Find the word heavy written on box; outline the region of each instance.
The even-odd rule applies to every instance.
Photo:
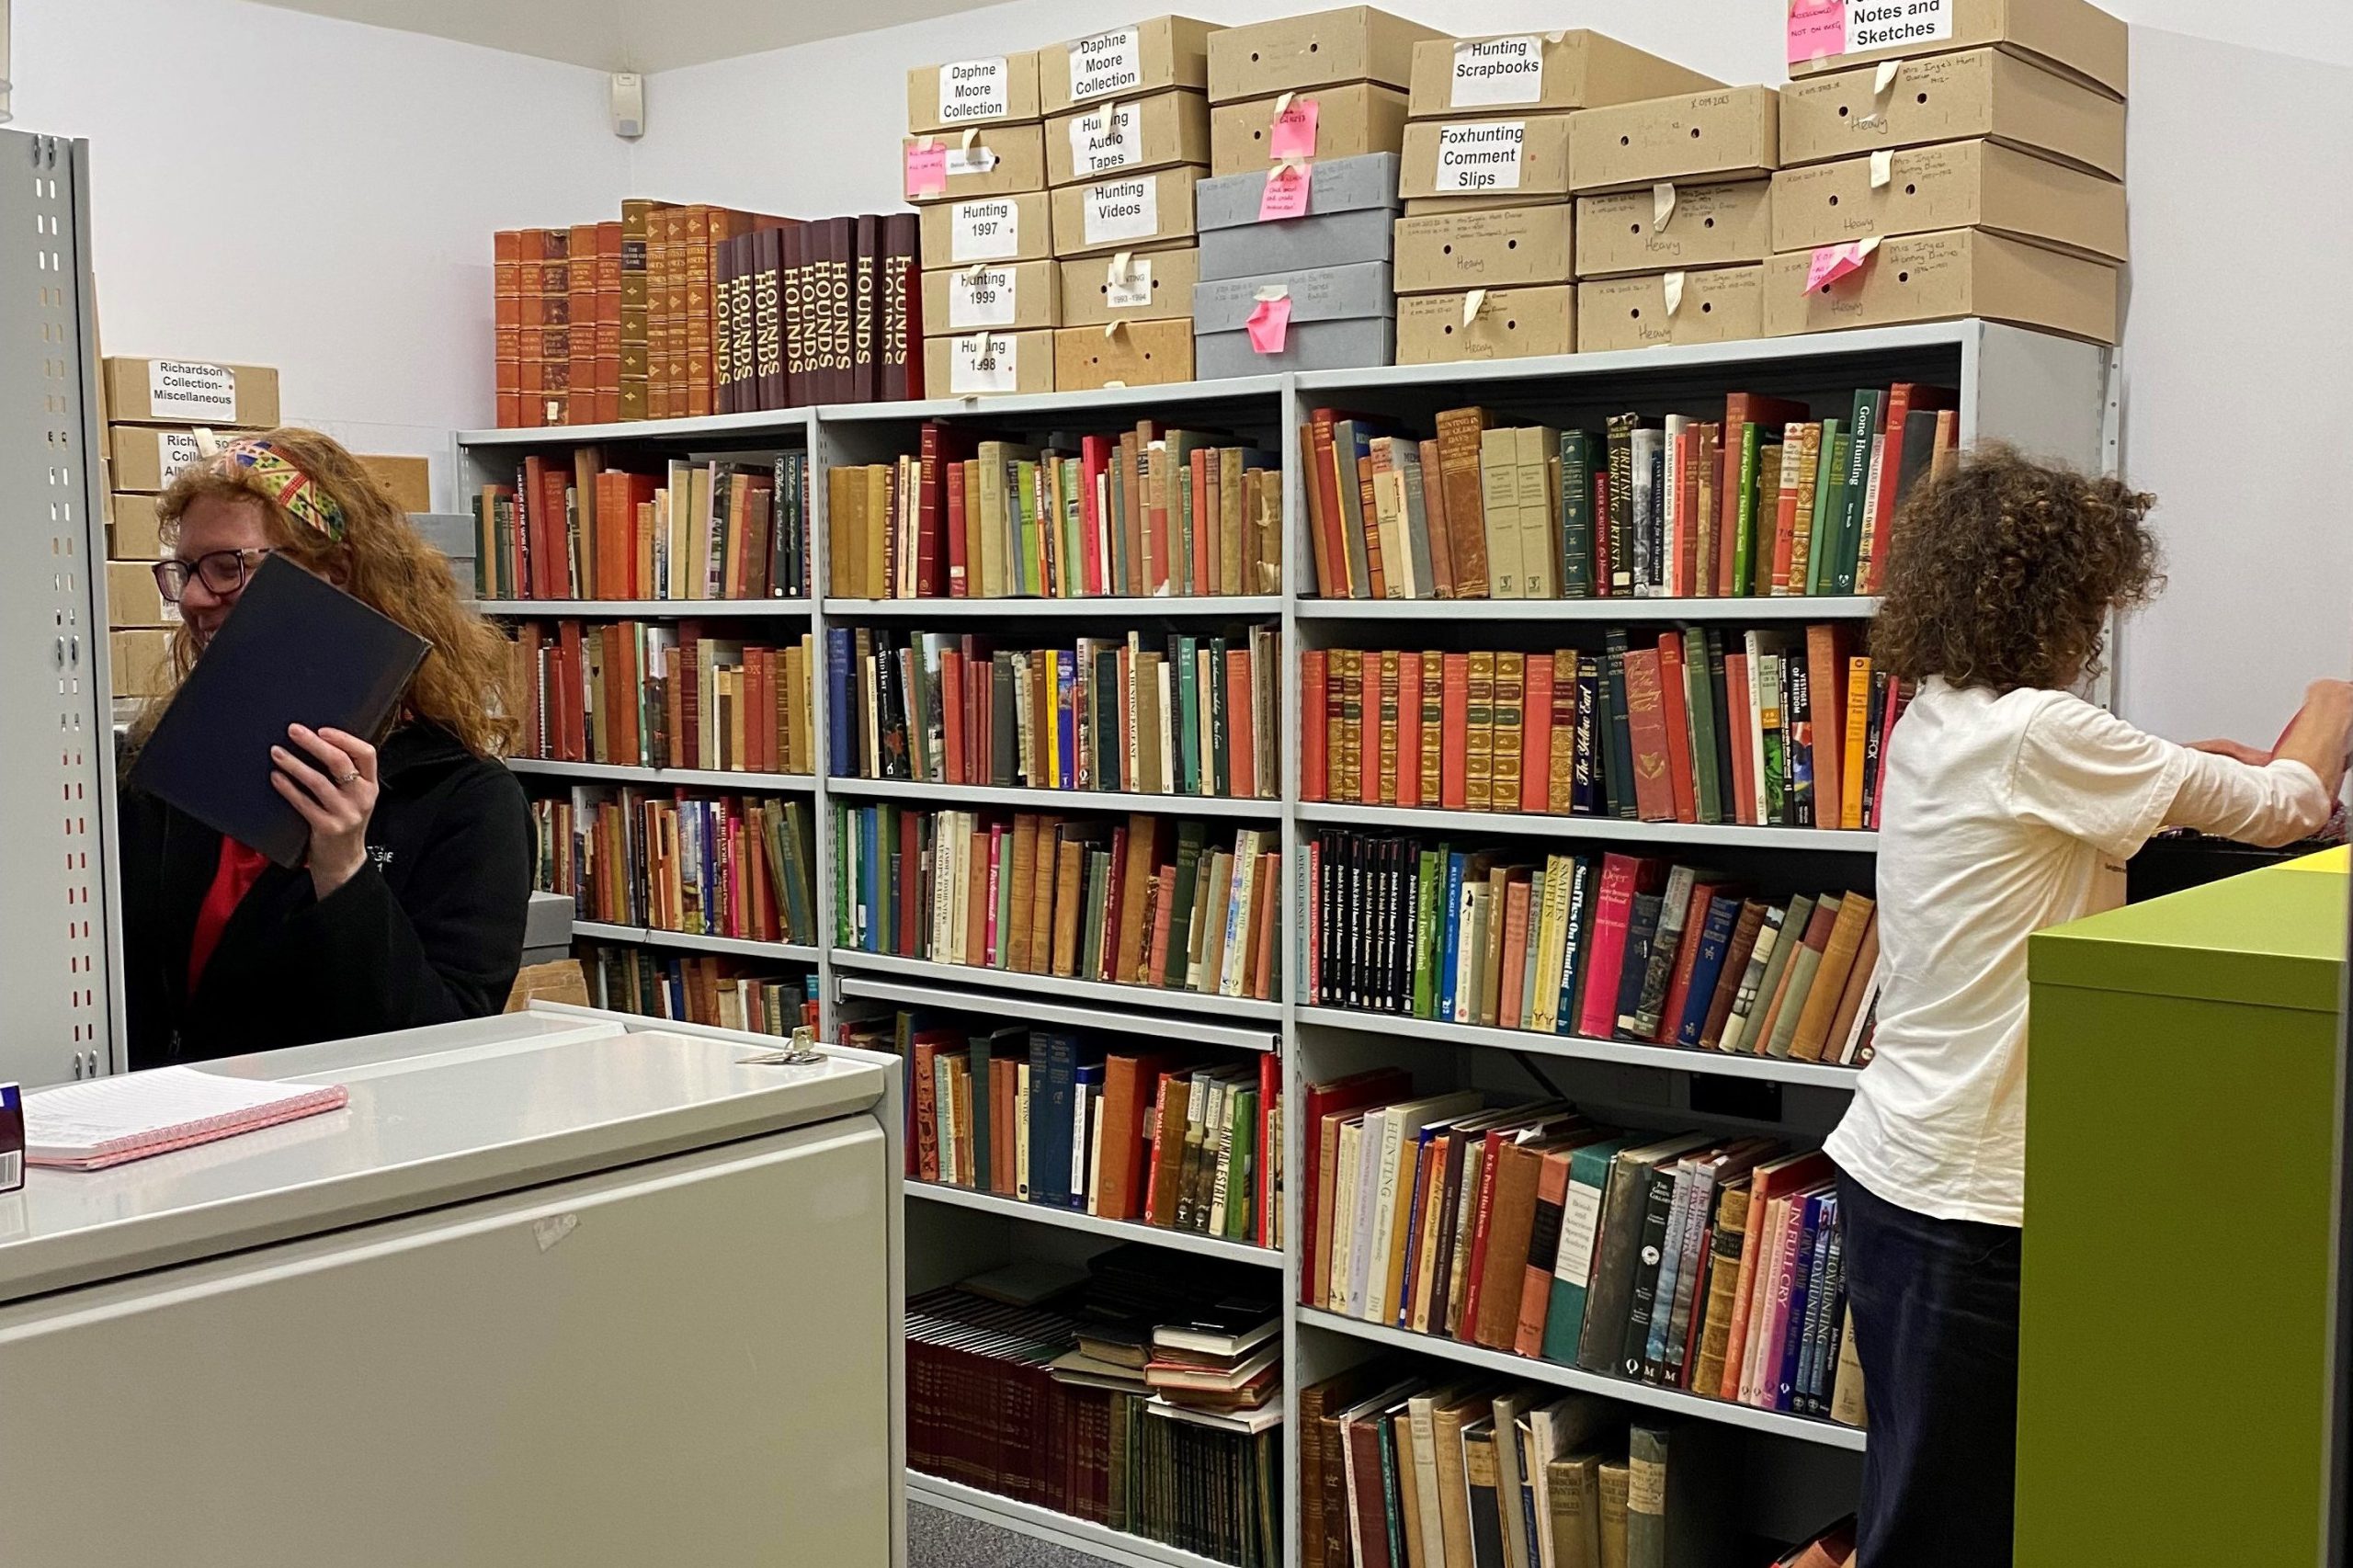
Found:
[[[1791,166],[1879,151],[1977,138],[2042,154],[2115,179],[2125,176],[2125,104],[2024,59],[1992,48],[1901,61],[1884,94],[1877,90],[1877,70],[1870,66],[1806,78],[1781,90],[1780,163]]]
[[[1396,288],[1401,294],[1567,283],[1575,274],[1572,251],[1573,210],[1565,203],[1431,213],[1398,219],[1393,232]]]
[[[1668,183],[1659,187],[1580,197],[1577,202],[1576,269],[1580,279],[1631,273],[1761,263],[1774,252],[1772,183],[1760,178],[1718,183]]]
[[[1749,265],[1586,280],[1579,284],[1578,338],[1580,350],[1586,353],[1752,339],[1763,335],[1765,266]]]
[[[1401,364],[1483,361],[1568,354],[1579,348],[1574,288],[1566,284],[1406,296],[1398,301],[1396,361]]]

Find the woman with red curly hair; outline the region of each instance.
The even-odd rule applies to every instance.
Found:
[[[447,561],[417,534],[394,502],[340,444],[314,431],[289,427],[235,440],[177,475],[157,506],[170,557],[154,567],[160,591],[181,609],[164,687],[133,728],[133,744],[143,739],[237,602],[263,556],[277,554],[338,586],[422,637],[429,648],[392,731],[382,740],[295,726],[273,754],[275,787],[311,826],[307,864],[289,871],[154,798],[126,792],[120,805],[126,988],[131,1065],[141,1068],[425,1025],[500,1011],[519,964],[534,850],[521,790],[496,759],[514,735],[505,640],[460,600]]]
[[[1990,447],[1915,495],[1896,519],[1886,596],[1870,634],[1874,665],[1917,685],[1917,696],[1887,744],[1878,869],[1881,978],[1874,1055],[1826,1149],[1840,1169],[1840,1216],[1870,1431],[1857,1543],[1862,1568],[1998,1568],[2011,1560],[2029,933],[2121,903],[2125,861],[2161,826],[2179,825],[2266,845],[2287,844],[2321,827],[2342,784],[2353,698],[2345,681],[2318,681],[2275,756],[2222,741],[2184,746],[2146,734],[2070,692],[2097,670],[2108,616],[2143,604],[2160,585],[2156,546],[2144,523],[2154,498]]]

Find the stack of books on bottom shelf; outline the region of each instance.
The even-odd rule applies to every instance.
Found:
[[[1245,1568],[1280,1563],[1280,1317],[1262,1271],[1177,1258],[1130,1244],[1097,1256],[1076,1279],[1051,1280],[1051,1266],[1016,1266],[912,1299],[906,1307],[909,1464],[915,1470]]]
[[[797,1024],[817,1025],[818,986],[814,972],[801,976],[777,976],[734,958],[661,952],[634,946],[583,943],[580,953],[593,1006],[654,1017],[788,1037]]]
[[[574,897],[577,918],[699,935],[808,944],[815,940],[811,808],[806,801],[781,798],[694,794],[683,790],[665,795],[626,787],[578,786],[563,798],[532,801],[538,848],[536,888]]]
[[[1304,1300],[1346,1317],[1767,1410],[1860,1424],[1860,1369],[1852,1353],[1833,1166],[1821,1152],[1795,1152],[1769,1139],[1621,1132],[1597,1124],[1562,1101],[1491,1108],[1477,1091],[1416,1096],[1403,1071],[1382,1068],[1307,1089]]]

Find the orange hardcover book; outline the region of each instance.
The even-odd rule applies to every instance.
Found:
[[[1397,654],[1397,711],[1394,800],[1396,803],[1409,807],[1420,804],[1423,748],[1423,654],[1415,650]]]
[[[1485,598],[1489,597],[1489,576],[1480,460],[1486,415],[1476,406],[1439,412],[1435,423],[1454,590],[1457,598]]]
[[[963,660],[961,652],[947,650],[941,655],[939,675],[943,727],[943,781],[956,786],[971,782],[965,772],[964,749],[965,743]]]
[[[1280,855],[1270,851],[1258,857],[1259,881],[1255,904],[1256,924],[1248,994],[1255,999],[1268,1000],[1274,997],[1273,980],[1274,957],[1279,923],[1277,903],[1280,881]]]
[[[1096,1208],[1101,1218],[1130,1221],[1140,1216],[1143,1195],[1144,1121],[1151,1109],[1149,1097],[1167,1062],[1164,1056],[1109,1054],[1105,1060],[1103,1090],[1100,1107],[1102,1162]]]
[[[1674,790],[1669,766],[1663,682],[1656,648],[1631,648],[1623,657],[1638,816],[1643,822],[1671,822],[1677,820]]]
[[[1485,1236],[1473,1244],[1482,1253],[1475,1324],[1466,1324],[1464,1338],[1490,1349],[1509,1350],[1515,1344],[1543,1157],[1535,1148],[1490,1137],[1489,1164],[1493,1167],[1492,1207],[1486,1219]]]
[[[1358,692],[1354,731],[1350,738],[1351,767],[1356,786],[1356,798],[1360,803],[1378,804],[1380,787],[1381,697],[1380,653],[1360,651],[1352,657],[1352,675]]]
[[[1451,542],[1447,517],[1446,498],[1438,441],[1432,437],[1417,442],[1421,486],[1435,596],[1439,598],[1455,598]]]
[[[1375,599],[1387,598],[1387,574],[1383,565],[1380,531],[1376,524],[1375,475],[1374,460],[1369,455],[1356,459],[1357,491],[1355,526],[1363,537],[1369,580],[1369,597]]]
[[[1254,720],[1255,699],[1253,655],[1247,648],[1227,650],[1226,686],[1228,772],[1230,794],[1238,798],[1255,798],[1259,794],[1257,750]]]
[[[1841,779],[1839,826],[1853,831],[1863,827],[1863,781],[1867,732],[1872,679],[1872,661],[1869,656],[1856,655],[1847,661],[1846,725]]]
[[[1865,935],[1873,924],[1874,901],[1864,894],[1850,892],[1844,897],[1823,948],[1820,960],[1792,1037],[1790,1055],[1791,1060],[1821,1061],[1834,1019],[1846,997],[1848,980],[1857,965]]]
[[[1336,463],[1334,433],[1336,415],[1331,409],[1318,409],[1312,413],[1306,447],[1310,459],[1307,489],[1314,534],[1319,595],[1329,599],[1365,597],[1349,578],[1349,561],[1343,532],[1344,523],[1336,478]]]
[[[1502,974],[1498,1001],[1498,1025],[1508,1029],[1521,1027],[1520,1002],[1526,978],[1530,883],[1525,875],[1514,874],[1508,881],[1506,887]]]
[[[1778,494],[1774,498],[1774,525],[1771,532],[1769,588],[1772,595],[1786,595],[1790,589],[1798,526],[1799,484],[1806,431],[1820,428],[1799,421],[1784,425],[1782,449],[1785,457],[1779,472]]]
[[[1736,824],[1755,824],[1757,814],[1754,759],[1746,741],[1750,732],[1751,673],[1745,653],[1728,652],[1725,659],[1727,708],[1731,734],[1718,737],[1719,747],[1730,745],[1733,768]]]
[[[1302,651],[1300,706],[1302,723],[1300,759],[1300,798],[1309,801],[1323,801],[1328,798],[1328,726],[1330,712],[1328,653],[1323,649],[1310,649]]]
[[[1552,807],[1556,668],[1554,657],[1538,651],[1528,655],[1524,665],[1520,756],[1520,811],[1531,813],[1547,812]]]
[[[1698,820],[1695,789],[1695,755],[1691,741],[1691,720],[1688,710],[1684,643],[1680,633],[1669,632],[1660,635],[1657,653],[1666,740],[1666,753],[1677,822],[1695,824]]]
[[[1466,810],[1469,706],[1469,659],[1467,653],[1449,653],[1444,657],[1442,679],[1443,720],[1440,805],[1448,811]]]
[[[1394,649],[1379,653],[1376,721],[1369,729],[1369,738],[1375,742],[1378,768],[1365,779],[1362,793],[1363,804],[1397,804],[1396,784],[1400,739],[1400,655]]]
[[[1549,1312],[1554,1278],[1554,1258],[1543,1255],[1548,1230],[1557,1243],[1562,1213],[1565,1207],[1573,1151],[1564,1147],[1545,1152],[1538,1180],[1536,1221],[1531,1231],[1531,1246],[1526,1266],[1512,1349],[1524,1356],[1540,1356],[1543,1334]]]
[[[1842,1051],[1870,989],[1879,957],[1879,935],[1874,910],[1865,927],[1863,937],[1848,972],[1847,979],[1825,1038],[1824,1060]],[[1843,1053],[1836,1059],[1844,1062]]]
[[[1816,825],[1835,826],[1844,811],[1843,779],[1845,702],[1842,699],[1841,676],[1845,669],[1842,628],[1825,623],[1807,626],[1805,650],[1812,716],[1813,794]]]

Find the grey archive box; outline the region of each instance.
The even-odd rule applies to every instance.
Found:
[[[1314,165],[1306,216],[1260,223],[1257,215],[1268,173],[1261,171],[1199,181],[1195,189],[1200,279],[1215,280],[1391,259],[1393,219],[1401,209],[1397,193],[1400,161],[1396,153],[1383,153],[1332,160]]]
[[[1392,360],[1394,298],[1391,267],[1385,260],[1199,283],[1194,292],[1196,377],[1209,379],[1272,371],[1331,369],[1390,364]],[[1262,287],[1279,284],[1292,304],[1284,349],[1279,354],[1259,354],[1250,344],[1245,325]]]
[[[449,558],[454,578],[461,594],[472,598],[478,591],[478,540],[476,521],[469,515],[415,513],[407,515],[411,524],[425,540]]]

